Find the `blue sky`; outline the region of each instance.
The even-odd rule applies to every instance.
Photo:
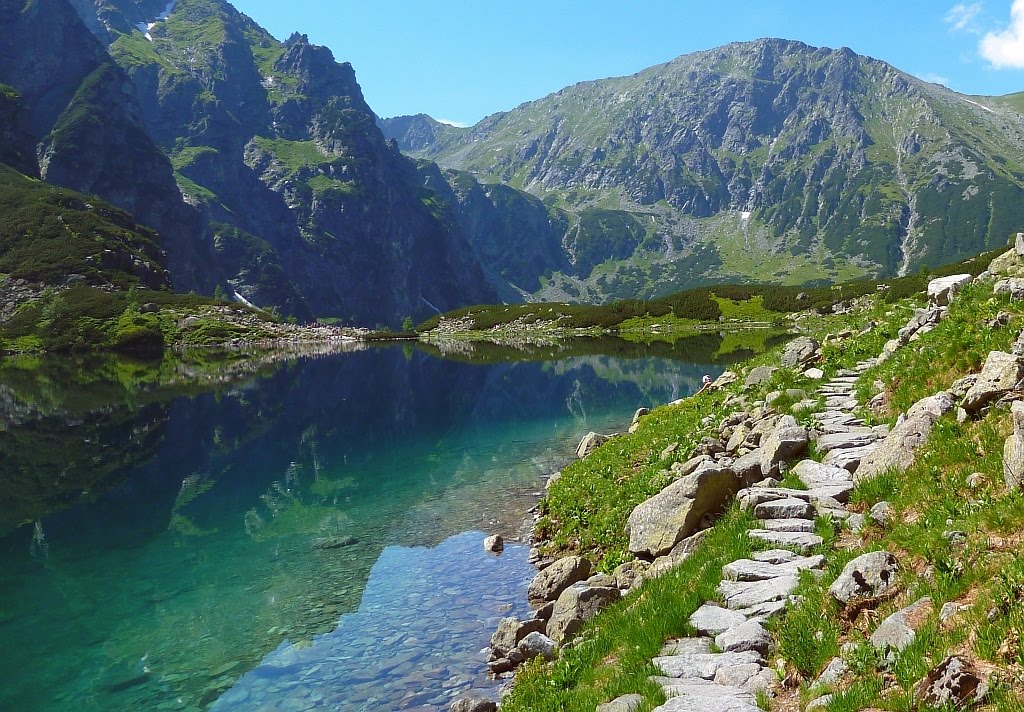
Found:
[[[282,40],[295,30],[308,34],[312,42],[329,46],[339,60],[351,61],[369,104],[382,117],[421,112],[464,125],[580,81],[629,74],[683,54],[732,42],[771,36],[800,40],[817,46],[844,47],[886,61],[906,71],[968,94],[1002,94],[1024,90],[1024,0],[992,0],[957,2],[938,0],[679,0],[516,0],[512,2],[368,0],[234,0],[235,5]]]

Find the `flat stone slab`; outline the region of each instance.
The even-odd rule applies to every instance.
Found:
[[[772,644],[771,636],[759,621],[748,621],[737,627],[724,632],[715,637],[715,645],[724,652],[737,652],[754,651],[766,656]]]
[[[759,525],[761,529],[779,532],[815,532],[815,523],[813,519],[790,518],[786,519],[769,519],[759,520]]]
[[[747,619],[743,615],[714,604],[706,603],[696,610],[689,619],[689,623],[702,635],[709,635],[713,636],[744,623]]]
[[[819,452],[826,453],[836,449],[860,447],[872,444],[878,440],[878,436],[874,432],[860,433],[851,433],[835,433],[820,436],[816,442],[816,447]]]
[[[811,483],[821,483],[838,484],[846,482],[852,482],[852,474],[845,469],[812,460],[805,459],[795,465],[791,470],[806,486],[812,487]]]
[[[743,613],[748,619],[757,621],[762,623],[767,620],[783,613],[787,606],[789,599],[784,600],[765,602],[749,608],[743,609],[737,612]]]
[[[814,509],[807,500],[793,497],[788,497],[760,503],[754,507],[754,516],[760,519],[775,519],[814,518]]]
[[[806,569],[820,569],[824,564],[825,560],[824,556],[818,555],[806,557],[800,557],[788,552],[794,557],[784,562],[774,563],[749,559],[742,559],[729,563],[723,567],[723,576],[727,579],[733,581],[756,581],[795,575],[800,571]]]
[[[750,538],[777,546],[793,548],[803,553],[807,553],[815,547],[821,545],[823,541],[821,537],[815,534],[796,532],[777,532],[761,529],[755,529],[748,532]]]
[[[778,681],[778,677],[774,671],[759,665],[751,664],[724,667],[719,670],[715,677],[716,683],[733,687],[739,687],[753,693],[773,687]]]
[[[864,434],[878,434],[874,428],[856,422],[844,423],[839,421],[835,422],[827,421],[823,424],[819,421],[819,425],[818,430],[825,434],[851,433]]]
[[[690,654],[707,654],[712,652],[711,649],[712,638],[702,636],[696,637],[675,639],[667,641],[663,646],[659,654],[661,656],[685,655]]]
[[[722,581],[717,588],[717,592],[723,599],[728,609],[735,610],[751,607],[766,602],[784,600],[797,588],[799,581],[797,575],[791,574],[774,578],[756,581]]]
[[[837,483],[833,485],[824,485],[808,490],[773,487],[753,487],[742,490],[738,493],[737,498],[742,509],[748,510],[764,503],[791,498],[811,503],[821,500],[838,500],[836,495],[843,496],[844,491],[848,494],[851,488],[849,483]]]
[[[822,460],[826,464],[844,468],[852,472],[857,469],[862,459],[879,448],[878,442],[866,446],[851,448],[844,448],[830,451]]]
[[[825,402],[826,407],[830,408],[834,408],[842,410],[851,410],[857,408],[859,404],[857,400],[853,398],[837,397],[826,397]]]
[[[772,549],[758,552],[755,552],[751,555],[751,559],[757,562],[764,562],[774,564],[778,564],[790,562],[802,558],[795,553],[789,550],[783,549]]]
[[[719,653],[654,657],[652,661],[656,668],[668,677],[681,678],[699,678],[712,681],[720,668],[749,664],[758,664],[762,663],[762,657],[759,653],[751,651],[736,653]]]
[[[667,678],[653,677],[649,678],[661,686],[667,698],[666,703],[656,708],[653,712],[761,712],[752,694],[740,688],[720,685],[708,681],[703,686],[695,682],[678,682],[673,683],[661,682]]]
[[[891,649],[900,651],[909,646],[916,639],[916,632],[923,624],[934,608],[930,598],[925,597],[908,607],[898,611],[886,618],[870,636],[870,640],[874,647],[881,650]]]

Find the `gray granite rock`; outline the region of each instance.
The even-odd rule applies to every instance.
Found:
[[[813,684],[813,687],[833,687],[849,670],[849,666],[843,658],[837,657],[832,659]]]
[[[819,452],[824,453],[837,449],[857,447],[862,447],[873,443],[878,439],[874,432],[846,432],[823,435],[816,440],[816,448]]]
[[[795,553],[789,550],[783,549],[772,549],[763,551],[755,552],[751,555],[751,559],[758,562],[764,562],[774,564],[781,564],[797,560],[802,558]]]
[[[681,478],[635,508],[629,516],[626,527],[631,552],[659,556],[671,550],[675,544],[696,531],[705,515],[719,513],[739,488],[739,482],[734,471],[729,468],[705,464],[693,473]]]
[[[1009,392],[1014,389],[1024,376],[1024,362],[1018,355],[993,350],[989,354],[977,380],[964,397],[961,406],[970,413],[975,413],[983,406]]]
[[[718,653],[655,657],[652,662],[665,676],[679,678],[701,678],[707,680],[713,680],[721,668],[749,664],[761,664],[762,656],[758,653],[750,651],[739,653]]]
[[[784,498],[760,503],[754,507],[754,516],[760,519],[814,519],[814,508],[808,501],[796,498]]]
[[[884,501],[874,504],[869,511],[868,515],[873,522],[879,526],[884,528],[889,524],[891,517],[891,506],[889,502]]]
[[[492,535],[485,538],[483,542],[483,546],[484,550],[493,553],[501,553],[504,548],[504,539],[499,535]]]
[[[699,634],[713,636],[746,622],[746,617],[741,614],[713,604],[705,603],[690,616],[689,622]]]
[[[748,663],[741,665],[723,666],[716,674],[714,681],[718,684],[733,687],[738,687],[752,693],[756,693],[760,691],[770,689],[778,682],[778,677],[774,671],[759,664]]]
[[[766,366],[760,366],[752,369],[748,374],[744,382],[745,387],[750,388],[765,383],[770,380],[773,375],[779,370],[778,367]]]
[[[916,403],[888,436],[879,442],[877,449],[863,457],[854,473],[855,481],[860,482],[871,479],[881,473],[892,469],[905,470],[914,463],[917,451],[929,438],[936,422],[943,415],[952,411],[955,406],[952,396],[947,392],[940,392]]]
[[[1011,410],[1014,431],[1005,442],[1003,454],[1003,470],[1005,484],[1009,490],[1018,490],[1024,483],[1024,401],[1017,400],[1012,403]]]
[[[664,705],[655,708],[655,712],[759,712],[755,697],[750,693],[740,688],[722,686],[709,681],[693,680],[680,680],[662,677],[653,677],[652,680],[661,686],[668,700]]]
[[[578,458],[583,459],[588,456],[599,447],[611,439],[612,436],[599,434],[595,432],[588,432],[581,440],[576,449],[576,454]]]
[[[916,639],[916,630],[919,629],[933,610],[931,599],[926,597],[919,600],[910,606],[894,613],[885,619],[871,635],[870,640],[874,647],[881,650],[902,650],[911,644]]]
[[[746,608],[767,602],[785,600],[797,587],[800,579],[795,575],[787,575],[776,578],[754,581],[722,581],[716,589],[729,609],[736,610]]]
[[[768,519],[759,521],[759,528],[770,531],[791,532],[798,532],[813,533],[815,530],[815,522],[811,519]]]
[[[748,531],[748,536],[756,540],[777,546],[793,548],[805,554],[823,543],[823,539],[815,534],[795,532],[776,532],[760,529]]]
[[[956,293],[960,291],[963,287],[970,283],[973,278],[972,274],[959,274],[934,279],[929,282],[927,289],[927,296],[930,304],[937,306],[945,306],[951,303]]]
[[[781,362],[782,366],[792,368],[806,365],[816,360],[820,355],[820,344],[813,338],[802,336],[794,339],[787,344],[781,357]]]
[[[800,571],[806,569],[820,569],[824,564],[825,558],[820,555],[805,557],[794,556],[786,561],[775,563],[750,559],[743,559],[732,562],[723,567],[723,577],[728,580],[737,581],[756,581],[795,575]]]
[[[941,663],[930,671],[915,689],[915,698],[920,704],[941,708],[949,707],[968,708],[984,701],[989,689],[987,678],[969,660],[957,655],[948,657]]]
[[[473,695],[461,698],[453,702],[450,707],[450,712],[495,712],[497,709],[497,705],[494,701],[485,697]]]
[[[833,696],[831,694],[827,694],[810,701],[804,708],[805,712],[809,712],[813,710],[822,710],[827,709],[832,700]]]
[[[575,583],[567,588],[559,595],[547,625],[547,635],[558,644],[563,644],[573,638],[585,622],[594,616],[602,609],[621,598],[619,590],[613,587],[594,587],[581,583]]]
[[[513,617],[503,618],[491,638],[490,645],[495,655],[499,657],[506,656],[508,652],[515,648],[523,638],[532,632],[542,632],[545,628],[545,621],[536,618],[523,621]]]
[[[845,604],[856,598],[873,597],[885,593],[894,585],[898,565],[894,555],[885,551],[876,551],[859,556],[848,563],[829,589],[830,594],[838,601]]]
[[[735,652],[756,651],[763,656],[767,655],[772,643],[771,637],[767,631],[758,621],[747,621],[746,623],[719,634],[715,639],[715,643],[722,652]]]
[[[659,653],[659,656],[687,655],[698,654],[708,654],[712,652],[711,647],[712,640],[708,637],[701,636],[697,637],[674,639],[666,642]]]
[[[521,640],[517,646],[517,650],[523,655],[524,660],[531,660],[537,657],[541,657],[548,662],[558,657],[557,646],[555,642],[549,636],[537,631],[533,631],[528,634]]]
[[[628,694],[619,697],[607,703],[598,705],[595,712],[635,712],[643,703],[644,699],[642,695],[636,694]]]
[[[589,577],[591,570],[591,564],[585,559],[578,556],[570,556],[558,560],[538,573],[529,585],[527,593],[529,601],[535,605],[557,599],[562,592],[571,585]]]

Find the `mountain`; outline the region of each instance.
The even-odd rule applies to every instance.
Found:
[[[1004,244],[1010,234],[1024,227],[1024,167],[1020,158],[1024,140],[1021,97],[968,97],[922,81],[887,64],[844,49],[817,48],[785,40],[767,39],[686,55],[631,76],[581,83],[463,129],[442,125],[423,115],[382,120],[384,133],[412,156],[438,162],[454,186],[472,175],[490,192],[499,184],[537,198],[561,226],[557,254],[511,284],[534,297],[598,301],[659,295],[683,287],[726,281],[808,282],[900,274],[952,261]],[[515,266],[502,257],[488,264],[492,274],[516,273]],[[515,231],[530,241],[537,238],[522,224]],[[476,248],[485,236],[470,234]]]
[[[128,211],[137,221],[158,231],[176,289],[210,292],[218,285],[259,306],[272,306],[305,320],[321,315],[364,324],[397,324],[405,317],[423,318],[440,310],[496,299],[473,252],[457,228],[451,214],[420,182],[417,166],[384,139],[349,64],[336,62],[330,51],[297,34],[281,43],[223,0],[30,0],[0,0],[0,33],[25,40],[0,47],[0,160],[28,175],[100,197]]]

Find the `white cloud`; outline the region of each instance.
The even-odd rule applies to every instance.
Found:
[[[1011,9],[1011,19],[1009,27],[1000,31],[989,32],[982,39],[979,46],[980,55],[985,59],[995,68],[1024,68],[1024,0],[1014,0]]]
[[[439,118],[435,120],[440,123],[459,128],[466,128],[470,125],[465,123],[443,118]]]
[[[922,73],[915,73],[915,76],[927,82],[943,85],[948,87],[950,80],[949,78],[939,74],[928,72]]]
[[[944,20],[950,27],[951,32],[964,32],[978,33],[980,32],[975,21],[983,9],[981,1],[969,4],[965,3],[959,3],[953,6],[947,13]]]

